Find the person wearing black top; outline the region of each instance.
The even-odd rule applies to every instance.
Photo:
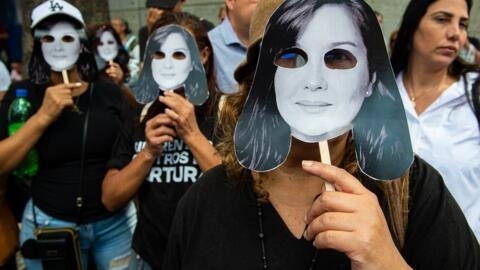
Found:
[[[238,156],[239,140],[246,139],[253,146],[249,156],[254,166],[267,157],[278,158],[279,146],[248,137],[237,137],[246,129],[258,130],[265,140],[274,141],[279,139],[281,116],[273,123],[276,128],[269,130],[259,128],[254,121],[259,119],[265,122],[280,112],[271,111],[254,113],[265,105],[256,101],[252,110],[245,110],[251,100],[251,96],[270,95],[271,89],[263,88],[254,93],[254,87],[260,78],[275,85],[278,78],[266,78],[270,71],[265,65],[273,65],[268,57],[275,54],[275,70],[288,63],[292,73],[304,67],[317,67],[318,73],[314,79],[298,77],[298,85],[321,81],[325,87],[314,92],[320,94],[332,91],[332,80],[320,81],[327,67],[330,72],[347,73],[356,66],[347,64],[365,65],[363,53],[368,54],[369,72],[377,74],[371,77],[377,86],[383,78],[369,53],[373,46],[364,39],[381,34],[374,12],[362,0],[264,0],[259,3],[252,21],[251,41],[246,60],[236,69],[235,76],[240,85],[240,94],[227,97],[220,114],[219,126],[223,133],[217,147],[224,163],[207,172],[187,192],[179,202],[171,229],[163,269],[357,269],[480,269],[480,248],[460,209],[444,184],[438,172],[417,157],[395,178],[374,178],[361,169],[372,167],[358,162],[360,157],[355,147],[356,139],[350,130],[328,140],[332,165],[318,162],[320,154],[318,143],[304,141],[291,134],[291,145],[286,159],[275,167],[265,171],[247,169]],[[331,23],[351,26],[352,36],[337,35],[343,37],[325,46],[325,42],[307,43],[305,37],[312,29],[308,27],[322,25],[322,31],[332,31],[332,27],[318,22],[330,16],[336,17]],[[363,162],[379,164],[384,161],[378,154],[388,155],[385,144],[377,148],[366,144],[373,158],[367,157]],[[265,44],[271,44],[273,34],[283,37],[289,53],[281,54]],[[375,51],[373,57],[388,59],[382,37],[377,40],[383,47],[383,51]],[[379,136],[373,136],[372,128],[370,135],[373,143],[380,137],[394,136],[391,130],[382,130]],[[315,108],[313,102],[301,101],[311,106],[304,111],[319,113],[329,110]],[[238,130],[245,112],[249,116],[246,127]],[[278,100],[274,96],[266,101],[278,105]],[[334,186],[335,191],[327,190],[327,182]],[[290,89],[296,91],[314,91],[306,88]],[[369,88],[368,91],[381,91],[381,88]],[[370,92],[366,100],[377,94]],[[365,32],[367,28],[376,33]],[[325,33],[316,33],[312,38]],[[327,107],[325,100],[321,107]]]
[[[71,227],[78,229],[82,264],[86,270],[90,256],[95,259],[95,265],[102,270],[117,266],[122,269],[135,269],[134,251],[130,248],[132,236],[124,208],[114,212],[106,210],[101,201],[101,184],[106,171],[106,166],[113,143],[130,111],[128,102],[119,88],[112,83],[96,79],[97,71],[94,58],[89,48],[85,32],[85,25],[80,11],[69,3],[61,0],[44,2],[33,9],[31,27],[34,38],[32,57],[29,63],[29,80],[12,85],[8,91],[0,109],[0,174],[5,175],[14,170],[22,161],[31,149],[36,149],[39,157],[38,171],[31,181],[31,199],[24,209],[20,236],[26,267],[31,270],[43,269],[42,263],[32,241],[36,238],[34,231],[38,228]],[[15,96],[15,91],[20,87],[28,90],[27,98],[33,106],[33,114],[23,126],[12,135],[8,135],[8,109]]]
[[[149,89],[154,90],[153,101],[138,110],[134,117],[128,120],[116,142],[110,160],[107,165],[109,169],[102,186],[102,200],[108,209],[115,210],[124,206],[130,199],[135,198],[138,204],[138,223],[134,234],[133,247],[141,259],[139,263],[140,269],[160,269],[171,223],[178,201],[181,197],[203,172],[219,164],[220,158],[212,143],[214,134],[214,123],[216,115],[217,97],[213,75],[213,55],[206,31],[197,17],[184,13],[165,12],[155,25],[147,47],[149,54],[145,60],[146,64],[138,80],[139,88],[135,90],[139,97],[150,96]],[[190,100],[170,89],[161,89],[162,95],[158,96],[159,86],[153,76],[152,62],[157,54],[163,54],[165,60],[173,56],[172,52],[186,54],[188,48],[189,56],[179,60],[192,59],[193,67],[182,85],[186,96],[194,99],[206,90],[209,96],[206,102],[200,106],[194,106]],[[184,39],[188,46],[175,50],[165,45],[168,38],[174,34]],[[170,87],[174,87],[172,80],[168,80]],[[201,83],[201,78],[206,80],[206,84]],[[206,72],[199,72],[201,66]],[[193,94],[197,90],[197,95]]]

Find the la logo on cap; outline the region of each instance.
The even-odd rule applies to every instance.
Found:
[[[50,0],[50,8],[52,12],[55,12],[57,9],[57,7],[60,11],[63,10],[63,6],[59,3],[56,1]]]
[[[30,27],[33,29],[43,20],[51,16],[57,15],[65,15],[70,17],[79,23],[83,27],[85,26],[84,19],[79,9],[67,2],[62,0],[49,0],[45,1],[33,9],[31,16],[32,22]]]

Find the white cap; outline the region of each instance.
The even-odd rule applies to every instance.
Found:
[[[32,29],[38,25],[38,23],[47,18],[54,15],[65,15],[70,17],[81,23],[82,26],[85,26],[85,24],[81,13],[76,7],[65,1],[61,0],[48,0],[39,5],[32,10],[31,19],[32,22],[30,28]]]

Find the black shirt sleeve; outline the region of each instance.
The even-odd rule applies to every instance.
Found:
[[[411,267],[415,269],[480,269],[480,250],[479,245],[462,212],[445,185],[439,173],[425,162],[417,157],[411,169],[410,182],[410,204],[409,219],[403,251],[403,255]]]

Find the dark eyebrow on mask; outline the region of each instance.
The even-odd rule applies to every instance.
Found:
[[[357,47],[357,44],[353,42],[349,41],[341,41],[339,42],[333,42],[332,45],[336,46],[345,45],[349,45],[353,47]]]

